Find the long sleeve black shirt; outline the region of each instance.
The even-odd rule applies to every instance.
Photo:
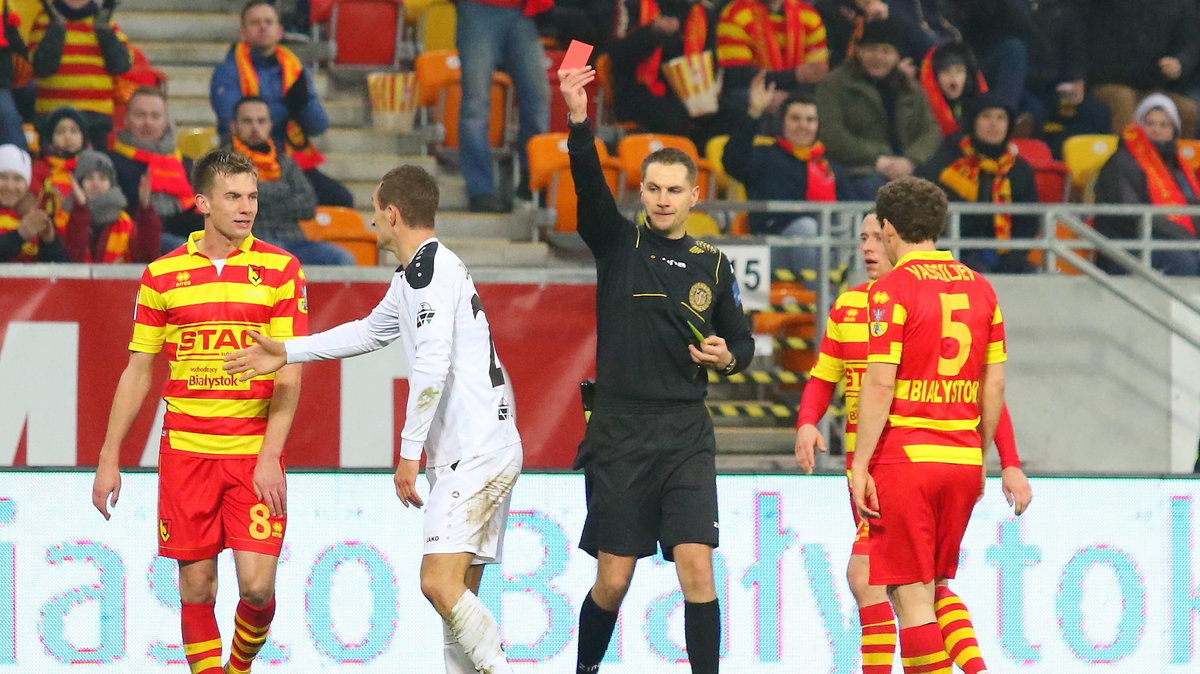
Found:
[[[593,253],[597,267],[597,353],[596,408],[666,406],[703,401],[707,387],[707,372],[691,360],[687,346],[698,342],[688,322],[702,334],[722,336],[736,359],[735,372],[746,368],[753,356],[754,344],[738,294],[731,263],[715,246],[688,236],[670,240],[621,216],[604,180],[590,127],[572,124],[567,146],[578,199],[578,232]]]

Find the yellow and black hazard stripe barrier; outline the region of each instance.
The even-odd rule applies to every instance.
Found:
[[[802,281],[811,282],[816,281],[818,275],[816,270],[810,269],[804,269],[800,270],[798,275],[794,270],[783,268],[772,270],[773,281],[782,282],[795,282]],[[841,284],[845,279],[849,266],[843,265],[829,271],[829,282],[836,284]]]
[[[707,403],[710,414],[715,417],[740,417],[786,419],[793,418],[797,414],[795,410],[786,405],[776,403],[754,402],[752,403]]]
[[[773,342],[775,350],[784,350],[788,349],[807,350],[812,348],[812,344],[803,338],[796,337],[775,338]]]
[[[772,313],[803,314],[810,314],[815,313],[815,305],[811,304],[788,303],[781,305],[771,305],[758,309],[746,310],[746,314],[761,313]]]
[[[805,382],[808,378],[808,374],[784,371],[748,370],[730,375],[723,375],[708,369],[708,383],[723,383],[742,384],[746,383],[763,384],[796,384]]]

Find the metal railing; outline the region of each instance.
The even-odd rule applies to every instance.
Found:
[[[1200,303],[1173,287],[1164,275],[1151,267],[1151,253],[1156,250],[1182,250],[1200,252],[1200,240],[1165,240],[1152,238],[1152,221],[1155,216],[1176,215],[1200,217],[1200,206],[1189,207],[1098,204],[1023,204],[951,203],[945,236],[939,239],[939,248],[951,250],[957,259],[964,250],[982,249],[1039,250],[1043,252],[1041,272],[1056,273],[1061,260],[1150,319],[1200,349],[1200,335],[1170,315],[1170,307],[1124,288],[1083,254],[1099,252],[1126,272],[1145,281],[1149,287],[1181,304],[1194,314],[1200,317]],[[858,267],[856,227],[874,204],[870,202],[801,202],[767,200],[763,201],[709,201],[698,204],[696,209],[715,215],[723,214],[727,223],[738,212],[804,214],[817,220],[819,233],[814,237],[764,236],[753,238],[770,246],[818,248],[817,278],[824,281],[816,284],[818,321],[823,321],[835,297],[828,281],[837,257],[846,260],[852,268]],[[1041,224],[1039,236],[1026,239],[966,238],[961,237],[961,218],[966,215],[991,215],[999,214],[1038,216]],[[1110,239],[1095,231],[1086,221],[1096,215],[1138,217],[1137,239]],[[1058,225],[1065,226],[1076,238],[1058,238]]]

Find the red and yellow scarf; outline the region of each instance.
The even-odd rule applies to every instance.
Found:
[[[51,170],[42,184],[41,199],[45,205],[51,205],[45,210],[52,215],[56,226],[60,231],[65,230],[69,216],[69,212],[61,207],[62,202],[73,192],[73,175],[77,162],[77,157],[64,158],[47,155],[44,158]]]
[[[35,262],[38,260],[39,244],[39,238],[35,237],[32,239],[24,242],[20,252],[9,261],[16,262]],[[17,229],[21,220],[21,216],[15,210],[7,208],[0,207],[0,231],[5,233]]]
[[[121,211],[117,220],[105,227],[99,236],[104,244],[103,250],[99,252],[99,259],[94,259],[89,246],[87,262],[97,262],[107,264],[131,262],[130,245],[134,230],[134,223],[130,217],[125,211]]]
[[[114,141],[112,151],[133,160],[146,164],[152,192],[167,193],[177,198],[183,210],[189,209],[194,203],[194,194],[182,162],[182,156],[179,151],[169,154],[158,154],[118,141]]]
[[[768,9],[764,3],[757,0],[736,0],[743,3],[744,7],[734,11],[748,10],[753,18],[745,28],[755,57],[755,64],[761,68],[772,70],[792,69],[804,63],[805,54],[804,37],[807,33],[803,19],[801,3],[785,0],[783,4],[785,36],[785,49],[781,50]]]
[[[807,174],[807,184],[805,200],[810,201],[828,202],[836,200],[835,187],[835,178],[828,162],[824,159],[825,149],[822,143],[818,141],[808,147],[797,148],[787,141],[781,138],[776,140],[776,144],[785,151],[791,154],[799,161],[806,162]]]
[[[686,18],[683,31],[684,55],[697,54],[704,50],[707,37],[707,13],[703,6],[698,3],[692,6]],[[662,47],[656,49],[638,65],[636,73],[637,82],[648,88],[654,96],[664,96],[667,90],[665,83],[661,80],[660,71],[662,59]],[[661,10],[656,0],[641,0],[639,25],[644,26],[652,22],[661,15]]]
[[[932,65],[932,59],[936,47],[929,50],[923,59],[920,72],[920,82],[930,106],[932,113],[940,128],[943,136],[948,136],[960,130],[959,125],[937,81],[936,73]],[[981,94],[988,92],[988,86],[981,72],[976,71],[977,93]]]
[[[315,168],[324,161],[324,157],[313,145],[298,122],[289,118],[285,125],[286,151],[304,171]],[[239,78],[239,85],[243,96],[255,96],[260,95],[259,77],[253,66],[249,45],[243,42],[235,45],[234,56]],[[282,93],[285,94],[298,79],[303,76],[303,64],[291,50],[277,45],[275,55],[282,68]]]
[[[1123,141],[1145,175],[1151,204],[1156,206],[1179,205],[1188,205],[1183,192],[1143,129],[1132,121],[1122,132]],[[1200,183],[1197,179],[1197,169],[1200,169],[1200,157],[1185,157],[1181,151],[1177,156],[1193,194],[1200,198]],[[1169,215],[1169,219],[1185,229],[1194,237],[1197,232],[1196,228],[1190,217],[1182,215]]]
[[[1009,173],[1016,161],[1016,156],[1008,149],[997,159],[980,155],[975,151],[968,136],[964,136],[960,142],[961,156],[943,170],[939,177],[940,183],[957,193],[964,201],[973,202],[978,200],[979,192],[980,172],[992,174],[991,196],[994,204],[1012,204],[1012,191]],[[1012,219],[1010,214],[996,214],[993,219],[996,239],[1012,239]]]
[[[274,142],[268,139],[269,152],[258,152],[251,149],[235,135],[232,139],[232,146],[234,151],[249,158],[255,166],[260,181],[275,181],[280,179],[282,174],[277,152]]]

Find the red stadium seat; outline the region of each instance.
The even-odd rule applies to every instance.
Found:
[[[398,66],[399,48],[402,37],[403,15],[403,0],[317,0],[311,7],[311,21],[315,24],[328,24],[330,38],[336,45],[336,53],[333,62],[334,66]]]
[[[1061,203],[1069,174],[1068,165],[1054,159],[1048,146],[1042,141],[1034,139],[1013,139],[1012,144],[1017,148],[1017,154],[1031,165],[1035,173],[1035,179],[1040,203]]]

